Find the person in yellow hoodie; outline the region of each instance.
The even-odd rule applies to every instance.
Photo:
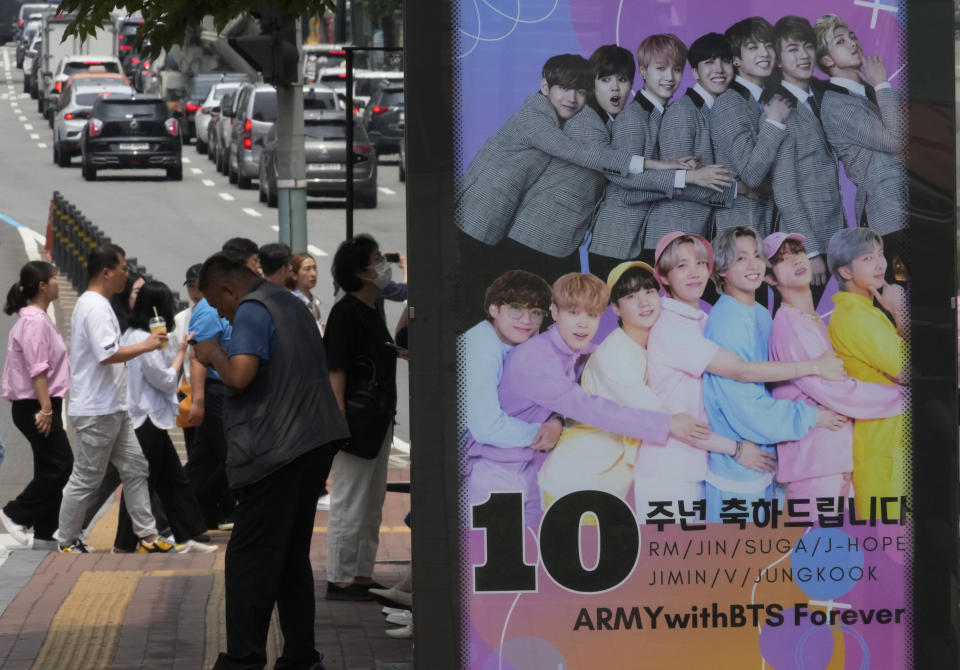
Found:
[[[829,324],[829,334],[837,355],[843,362],[849,376],[863,381],[884,384],[909,384],[909,349],[907,341],[908,315],[907,299],[903,288],[895,284],[887,284],[884,278],[887,266],[881,238],[871,228],[845,228],[832,236],[827,248],[827,266],[841,288],[833,298],[835,306]],[[876,498],[877,516],[881,513],[881,497],[900,497],[906,494],[905,467],[909,444],[904,413],[888,418],[855,421],[853,451],[854,462],[853,479],[858,518],[870,516],[871,498]],[[888,519],[899,514],[899,505],[888,505]]]

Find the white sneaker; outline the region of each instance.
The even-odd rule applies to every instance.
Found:
[[[8,534],[18,543],[25,546],[29,545],[29,538],[26,527],[13,521],[1,508],[0,510],[0,519]]]
[[[389,629],[385,631],[388,636],[395,639],[411,639],[413,636],[413,623],[410,623],[409,625],[397,628]]]
[[[412,623],[412,612],[403,610],[397,613],[392,613],[386,616],[385,622],[401,626],[406,626]]]
[[[186,542],[187,552],[206,553],[211,553],[217,551],[218,546],[214,544],[209,544],[201,543],[191,539]]]
[[[330,494],[328,493],[319,498],[317,504],[317,510],[322,511],[326,511],[330,509]]]
[[[387,606],[383,606],[381,610],[382,614],[386,616],[393,614],[407,612],[408,610],[400,608],[396,608]]]

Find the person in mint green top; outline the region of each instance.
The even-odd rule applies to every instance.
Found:
[[[723,230],[714,240],[715,262],[713,278],[722,294],[707,319],[704,334],[708,339],[740,356],[744,361],[768,361],[772,319],[766,308],[756,303],[755,292],[764,282],[766,264],[759,251],[755,232],[750,228],[739,226]],[[763,383],[740,381],[707,372],[704,376],[704,403],[712,430],[733,440],[751,440],[775,458],[775,443],[798,440],[816,426],[839,429],[847,422],[845,417],[800,401],[776,400]],[[746,499],[749,511],[756,500],[770,500],[778,495],[774,481],[774,472],[760,472],[746,468],[727,454],[710,453],[705,485],[708,521],[719,522],[723,500]]]

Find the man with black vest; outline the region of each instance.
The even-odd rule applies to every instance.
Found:
[[[225,569],[227,652],[220,655],[214,668],[263,668],[266,662],[266,641],[272,609],[276,603],[285,646],[276,667],[307,670],[324,670],[314,643],[315,601],[309,553],[317,501],[339,443],[348,437],[348,431],[330,386],[323,344],[314,320],[293,294],[259,277],[235,256],[219,252],[205,261],[198,282],[209,303],[234,326],[228,352],[215,341],[198,342],[193,350],[198,360],[216,370],[227,388],[224,412],[224,427],[227,444],[226,475],[238,502],[233,533],[227,547]]]

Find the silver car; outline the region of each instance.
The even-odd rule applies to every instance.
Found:
[[[213,114],[219,114],[219,105],[226,94],[239,88],[241,82],[227,82],[216,84],[211,88],[194,117],[195,127],[196,149],[199,154],[206,154],[209,148],[208,139],[209,125]]]
[[[263,143],[256,140],[264,138],[274,124],[277,114],[276,90],[271,85],[246,83],[237,92],[236,114],[232,121],[229,143],[227,151],[228,180],[242,189],[249,188],[259,172],[260,152]]]
[[[70,166],[72,156],[80,154],[80,141],[95,101],[99,98],[118,96],[126,97],[134,94],[132,87],[113,84],[103,85],[91,84],[82,86],[72,86],[68,92],[69,98],[63,100],[54,120],[53,127],[53,161],[61,167]]]

